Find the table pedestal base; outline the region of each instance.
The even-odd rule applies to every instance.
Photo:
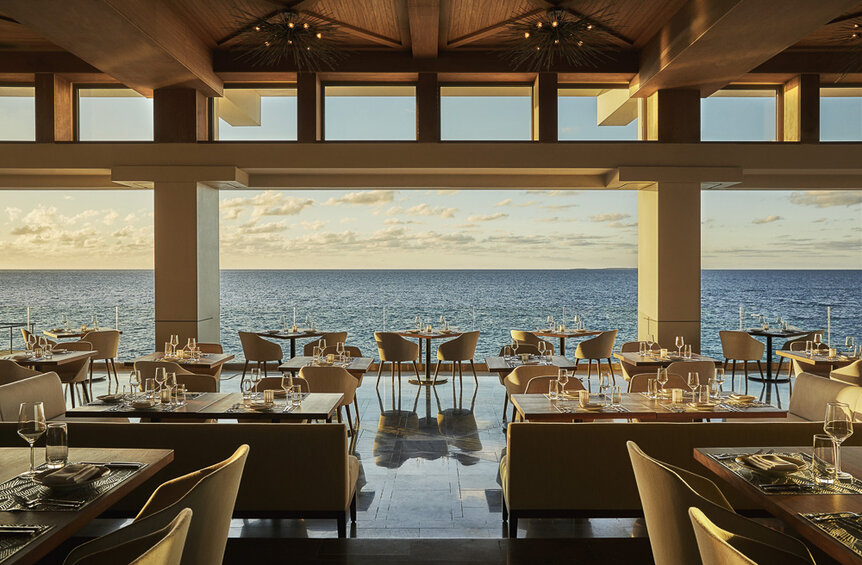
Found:
[[[408,382],[411,384],[422,386],[430,386],[442,384],[448,382],[448,379],[443,377],[438,377],[435,384],[434,379],[410,379]]]

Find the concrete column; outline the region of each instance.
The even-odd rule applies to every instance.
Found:
[[[297,75],[297,138],[299,142],[312,143],[323,139],[323,91],[318,73],[300,71]]]
[[[793,78],[783,85],[779,92],[777,121],[778,125],[777,141],[816,143],[820,142],[820,78],[818,74],[802,74]]]
[[[161,351],[170,334],[178,334],[182,343],[190,336],[202,342],[219,342],[220,332],[219,277],[219,229],[218,190],[195,182],[170,182],[156,181],[154,185],[154,244],[156,349]]]
[[[189,88],[171,88],[160,88],[154,91],[154,139],[156,143],[172,142],[191,143],[207,140],[209,131],[207,97],[195,89]]]
[[[73,114],[72,85],[70,81],[52,73],[35,73],[35,122],[36,141],[40,143],[50,143],[62,141],[73,141]]]
[[[660,182],[638,192],[638,335],[641,340],[652,333],[663,347],[674,347],[674,337],[681,334],[696,353],[700,351],[701,309],[700,281],[701,257],[701,187],[699,183]],[[655,92],[641,107],[641,135],[660,142],[695,143],[700,141],[700,96],[698,90],[669,90]]]
[[[419,72],[416,90],[417,120],[417,142],[439,142],[441,137],[440,96],[438,77],[436,73]]]
[[[538,73],[534,82],[532,101],[533,112],[532,125],[533,133],[532,137],[534,141],[549,142],[558,142],[558,78],[556,73],[546,72]]]

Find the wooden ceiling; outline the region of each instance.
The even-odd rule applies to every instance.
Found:
[[[408,6],[414,0],[172,0],[161,7],[174,11],[207,46],[230,49],[231,41],[222,42],[239,28],[243,13],[263,15],[286,7],[323,16],[340,24],[346,42],[355,49],[409,50],[411,46],[411,32]],[[543,0],[430,0],[439,3],[439,47],[442,52],[497,48],[505,39],[506,29],[501,23],[523,15],[547,9],[553,3]],[[613,0],[609,22],[616,33],[629,40],[633,48],[641,48],[687,0]],[[849,29],[853,22],[862,23],[862,0],[854,9],[850,10],[835,23],[823,27],[798,42],[794,48],[845,48],[849,42]],[[62,51],[58,47],[3,14],[0,1],[0,51]],[[559,4],[583,14],[594,14],[608,4],[607,0],[573,0]]]

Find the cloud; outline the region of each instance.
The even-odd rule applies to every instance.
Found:
[[[224,213],[226,219],[236,219],[247,207],[252,209],[251,217],[255,219],[263,216],[285,216],[296,215],[314,204],[315,200],[308,198],[285,197],[283,193],[273,190],[269,190],[252,197],[241,197],[225,200],[220,203],[220,208]]]
[[[862,191],[839,191],[814,191],[792,192],[790,196],[791,202],[798,205],[811,206],[819,208],[823,208],[841,206],[853,206],[862,203]]]
[[[572,204],[547,205],[542,206],[542,208],[555,211],[568,209],[580,206],[577,204]]]
[[[618,213],[607,213],[605,214],[591,215],[590,220],[594,222],[617,222],[620,220],[630,217],[630,214]]]
[[[324,204],[329,206],[345,204],[352,205],[377,205],[389,203],[393,201],[396,193],[394,190],[372,190],[368,191],[364,191],[347,193],[340,197],[328,199]]]
[[[104,224],[109,226],[113,224],[117,219],[119,215],[116,211],[110,210],[103,219]]]
[[[416,222],[412,220],[403,220],[396,218],[386,218],[383,223],[386,225],[404,225],[415,224]]]
[[[503,207],[512,204],[512,200],[510,197],[499,202],[494,205],[496,207]]]
[[[551,190],[541,190],[533,189],[531,190],[526,190],[525,193],[530,194],[536,194],[551,197],[566,197],[573,196],[577,194],[582,191],[576,190],[561,190],[557,189]]]
[[[770,215],[763,218],[756,218],[751,222],[754,224],[766,224],[775,222],[784,219],[780,216],[776,215]]]
[[[304,221],[299,224],[305,229],[312,231],[317,231],[321,229],[325,226],[325,222],[317,220],[319,221]]]
[[[421,203],[406,209],[396,205],[387,209],[385,213],[388,216],[394,216],[400,214],[405,214],[409,216],[414,216],[429,217],[434,216],[442,218],[452,218],[458,210],[455,208],[433,207],[426,203]]]
[[[607,224],[608,227],[617,229],[621,229],[634,228],[638,226],[637,222],[623,222],[615,221]]]
[[[236,207],[238,208],[229,208],[225,210],[222,214],[222,218],[226,220],[236,220],[244,209]]]
[[[9,217],[10,220],[13,221],[17,220],[20,216],[22,212],[21,208],[13,207],[5,207],[5,211]]]
[[[485,222],[492,221],[508,217],[510,214],[502,213],[493,213],[495,214],[483,215],[472,215],[467,217],[467,222],[471,223],[478,222]]]
[[[534,205],[537,203],[534,199],[526,202],[520,203],[515,203],[510,197],[499,202],[494,205],[496,207],[505,207],[509,206],[514,207],[529,207]]]

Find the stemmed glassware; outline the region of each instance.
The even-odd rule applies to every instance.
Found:
[[[651,353],[656,342],[655,335],[653,334],[649,334],[646,341],[649,349],[649,353]]]
[[[176,349],[178,345],[179,341],[179,336],[174,334],[173,333],[170,337],[169,342],[172,348],[172,352],[175,356],[176,352]]]
[[[835,480],[845,479],[851,476],[840,471],[840,448],[842,443],[853,434],[853,423],[850,409],[848,403],[833,401],[827,403],[826,412],[824,422],[824,431],[832,438],[834,445],[834,468]]]
[[[174,399],[177,385],[176,376],[176,372],[171,372],[166,375],[165,385],[167,389],[167,397],[169,405],[175,403]]]
[[[847,349],[849,355],[852,356],[855,354],[855,338],[851,336],[845,337],[845,346]]]
[[[682,348],[685,344],[684,341],[684,337],[680,335],[681,336],[676,336],[675,341],[675,345],[677,346],[678,350],[678,354],[681,358],[682,355],[682,351],[681,353]]]
[[[37,342],[37,338],[34,334],[30,333],[27,337],[26,343],[28,351],[33,351]]]
[[[187,341],[186,348],[191,352],[197,347],[196,340],[194,337],[190,337]]]
[[[567,384],[569,380],[569,372],[563,368],[558,371],[558,379],[559,387],[558,394],[562,396],[565,394],[565,389]]]
[[[815,353],[820,349],[822,342],[822,334],[816,333],[813,337],[813,349]]]
[[[538,345],[539,355],[543,358],[545,357],[546,347],[546,343],[543,341],[539,341]]]
[[[17,434],[28,442],[30,449],[30,467],[28,472],[23,473],[18,476],[25,477],[31,477],[36,474],[35,465],[35,450],[34,445],[36,440],[40,438],[47,430],[43,402],[22,402],[19,407],[18,425]]]
[[[699,372],[688,372],[687,383],[688,387],[692,390],[692,399],[695,400],[695,392],[700,384],[699,379]]]
[[[166,382],[167,378],[166,369],[162,367],[157,367],[155,370],[155,383],[159,385],[158,394],[156,398],[156,403],[158,403],[162,395],[162,391]]]
[[[553,331],[554,327],[554,317],[550,314],[547,318],[546,322],[547,324],[547,328],[551,331]]]
[[[611,395],[611,385],[610,376],[607,370],[602,369],[600,373],[599,378],[599,392],[600,396],[604,399],[606,405],[611,405],[610,393]]]
[[[717,399],[721,398],[723,390],[723,384],[725,380],[725,371],[723,367],[715,368],[714,382],[716,383],[716,389],[715,394]]]
[[[343,342],[337,342],[336,347],[336,352],[339,358],[339,360],[343,361],[344,360],[345,348],[345,343]]]
[[[140,384],[140,374],[138,370],[132,369],[129,375],[129,381],[131,392],[131,398],[135,400]]]
[[[251,371],[250,379],[253,384],[253,392],[256,394],[258,391],[258,385],[261,380],[261,368],[252,368]]]
[[[656,381],[660,384],[662,396],[664,395],[665,386],[669,379],[667,369],[665,368],[658,368],[657,373]]]
[[[292,387],[291,382],[291,377],[283,374],[281,380],[281,387],[285,394],[286,403],[285,407],[283,411],[288,411],[291,406],[291,391]]]
[[[422,327],[422,321],[421,317],[417,315],[417,316],[414,317],[414,324],[418,331],[421,331]]]

